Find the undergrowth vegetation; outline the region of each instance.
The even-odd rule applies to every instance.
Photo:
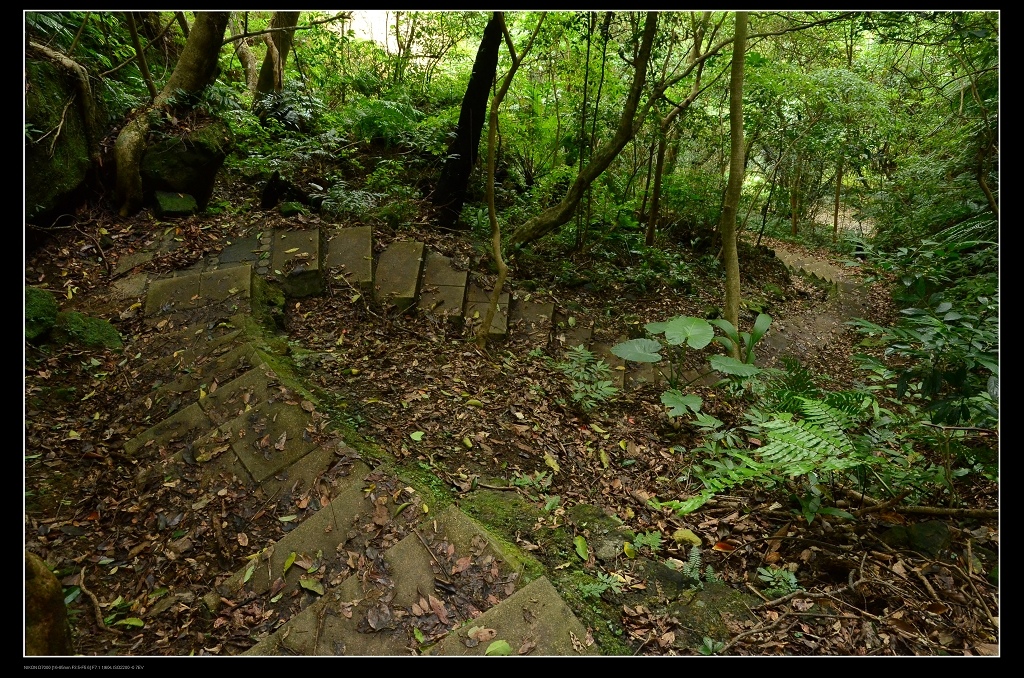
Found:
[[[697,590],[725,579],[709,562],[727,547],[725,527],[714,550],[671,538],[672,530],[735,494],[773,498],[802,529],[862,521],[851,496],[866,506],[965,509],[999,482],[1000,346],[998,119],[998,38],[989,12],[960,15],[854,13],[801,33],[773,13],[754,17],[774,37],[750,47],[746,56],[746,178],[737,208],[744,298],[738,326],[722,317],[726,275],[721,228],[729,156],[726,58],[712,54],[696,73],[659,91],[622,152],[583,191],[570,220],[542,238],[504,252],[512,270],[507,284],[516,297],[549,300],[560,318],[548,346],[523,355],[471,354],[457,330],[433,325],[406,327],[353,290],[335,285],[329,296],[352,300],[347,327],[324,339],[323,354],[365,351],[333,387],[356,389],[360,370],[394,351],[400,326],[416,366],[464,359],[473,375],[495,371],[522,392],[490,393],[498,408],[466,382],[405,385],[393,417],[374,419],[375,383],[338,416],[401,441],[394,454],[415,459],[423,473],[474,490],[481,479],[459,455],[493,466],[513,491],[544,507],[536,525],[565,529],[565,505],[598,493],[568,470],[571,462],[615,478],[643,508],[620,501],[605,512],[628,521],[644,510],[649,529],[620,539],[604,568],[579,580],[577,594],[594,605],[630,594],[630,583],[607,564],[639,557],[670,564]],[[495,272],[485,166],[475,165],[455,234],[433,229],[438,175],[451,156],[479,37],[490,13],[413,12],[406,44],[390,49],[356,36],[349,22],[305,12],[277,89],[256,97],[237,49],[220,51],[218,79],[192,102],[189,121],[162,119],[150,135],[177,134],[203,116],[224,119],[235,140],[220,177],[227,186],[203,216],[237,221],[278,218],[264,188],[274,183],[315,222],[372,226],[379,245],[406,238],[445,243],[477,280],[493,283]],[[586,163],[611,141],[626,96],[640,23],[627,13],[556,13],[539,32],[538,49],[509,89],[496,126],[493,208],[504,236],[566,198]],[[840,358],[852,375],[840,382],[792,356],[766,366],[770,338],[789,322],[777,312],[834,294],[769,276],[783,266],[760,243],[767,239],[831,261],[862,283],[856,294],[883,289],[886,312],[848,320],[855,350]],[[66,51],[90,72],[105,118],[118,122],[152,98],[119,14],[76,12],[26,12],[27,36]],[[699,56],[705,29],[718,39],[725,15],[670,13],[651,63],[668,63],[677,50]],[[611,356],[652,369],[654,384],[627,385],[596,349],[557,343],[575,328],[578,316],[607,329]],[[149,42],[149,78],[165,83],[184,43],[166,12],[139,29]],[[752,565],[746,584],[770,599],[811,587],[787,567]],[[394,424],[440,393],[493,419],[473,430],[462,411],[421,412],[413,438]],[[288,330],[316,320],[317,301],[288,301]],[[536,12],[507,15],[515,45],[536,24]],[[26,148],[44,148],[56,132],[25,123]],[[161,222],[172,237],[210,238],[197,252],[224,246],[206,225],[185,236]],[[107,625],[126,615],[125,599],[106,604]],[[581,527],[575,554],[590,568],[594,563]],[[542,446],[544,425],[576,437]],[[725,644],[706,636],[692,651],[715,655]],[[82,279],[64,272],[62,293],[71,301]],[[272,14],[253,11],[249,31],[266,29]],[[702,95],[673,122],[667,115],[692,93]],[[654,442],[641,448],[628,437],[641,424]],[[671,78],[651,65],[648,89]],[[499,80],[511,63],[503,45],[496,73]],[[425,434],[447,445],[419,453]],[[357,349],[345,344],[350,329],[368,344]],[[435,356],[425,354],[426,336],[439,338]]]

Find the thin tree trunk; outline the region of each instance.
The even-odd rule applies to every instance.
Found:
[[[139,36],[137,27],[134,16],[132,12],[124,12],[126,21],[136,54],[136,59],[144,81],[150,94],[151,101],[155,99],[158,93],[149,71],[144,52]]]
[[[175,11],[175,18],[184,37],[187,39],[189,35],[189,26],[183,12],[181,11]]]
[[[262,96],[273,93],[279,93],[282,89],[285,63],[292,44],[294,30],[301,12],[275,12],[268,28],[275,29],[284,29],[265,35],[264,39],[267,45],[267,51],[257,81],[254,109]]]
[[[798,232],[799,194],[802,170],[802,156],[798,153],[796,161],[796,167],[794,179],[790,191],[791,223],[791,235],[795,236]]]
[[[586,150],[592,145],[593,139],[590,144],[585,143],[588,107],[590,70],[592,38],[594,23],[593,13],[588,13],[585,69],[583,87],[583,95],[580,112],[580,126],[577,140],[578,156],[578,172],[582,171],[587,158]],[[576,217],[576,232],[575,249],[579,250],[582,245],[582,232],[584,215],[577,210]]]
[[[833,218],[833,243],[836,243],[838,239],[839,221],[839,217],[843,171],[843,159],[841,158],[839,162],[835,179],[834,213]]]
[[[730,139],[731,147],[728,185],[719,227],[723,240],[723,254],[726,272],[725,317],[734,327],[739,328],[740,278],[736,232],[736,222],[737,210],[743,182],[744,167],[743,92],[744,68],[748,12],[736,12],[736,26],[732,60],[730,90]],[[739,360],[739,346],[733,345],[730,353]]]
[[[530,50],[545,18],[543,13],[521,54],[516,55],[513,42],[504,21],[502,12],[495,12],[494,16],[499,23],[512,59],[512,64],[490,106],[487,167],[488,171],[486,194],[491,232],[492,253],[498,270],[498,276],[490,296],[488,306],[476,335],[476,345],[481,348],[485,347],[488,335],[497,307],[501,292],[508,274],[508,268],[502,255],[500,226],[497,217],[494,194],[496,141],[497,133],[499,108],[522,61]]]
[[[647,69],[657,25],[657,12],[648,12],[640,47],[634,62],[634,72],[632,84],[615,133],[611,139],[600,147],[572,184],[566,196],[559,204],[545,210],[522,225],[510,237],[510,245],[521,245],[541,237],[561,226],[570,220],[586,189],[611,163],[619,153],[634,136],[641,125],[647,111],[647,106],[637,115],[641,97],[646,81]]]
[[[656,164],[654,172],[654,184],[651,199],[651,203],[649,216],[645,239],[646,246],[653,246],[655,239],[656,225],[658,218],[660,206],[660,197],[665,160],[668,142],[664,134],[659,134]]]
[[[259,70],[258,69],[258,62],[250,47],[247,39],[238,39],[235,50],[243,71],[247,90],[250,94],[255,93],[257,86]],[[239,21],[238,12],[233,12],[229,23],[232,36],[238,36],[244,34],[244,27],[239,25]]]

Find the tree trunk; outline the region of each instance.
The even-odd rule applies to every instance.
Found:
[[[85,131],[91,162],[94,167],[99,167],[101,163],[100,140],[104,135],[100,120],[100,113],[91,89],[89,74],[85,67],[69,57],[39,43],[29,41],[28,46],[29,50],[52,63],[59,69],[72,79],[75,85],[85,127]]]
[[[835,179],[836,184],[835,188],[834,203],[833,226],[833,243],[836,243],[838,239],[840,203],[841,199],[841,191],[843,175],[843,160],[840,159]]]
[[[743,94],[744,67],[748,12],[736,12],[736,24],[731,71],[730,94],[730,134],[731,152],[728,184],[719,227],[723,240],[723,255],[726,273],[725,312],[726,319],[738,330],[739,326],[738,318],[740,302],[740,273],[737,248],[736,227],[737,210],[743,182],[744,140],[742,98]],[[739,360],[739,346],[734,345],[730,353]]]
[[[798,152],[796,160],[796,166],[795,173],[791,187],[790,192],[791,222],[791,235],[795,236],[798,232],[799,200],[799,195],[803,162],[802,157]]]
[[[144,50],[141,44],[134,16],[132,12],[124,12],[126,21],[136,54],[136,58],[140,72],[149,91],[151,100],[155,99],[158,93],[149,71],[145,56]]]
[[[659,134],[656,163],[654,174],[654,183],[651,198],[650,212],[645,237],[645,244],[648,246],[654,246],[656,227],[659,214],[660,204],[660,197],[665,161],[666,152],[668,144],[665,134]]]
[[[258,109],[259,101],[268,94],[281,92],[283,82],[283,76],[285,63],[292,44],[294,30],[299,18],[300,12],[275,12],[268,27],[274,29],[282,29],[264,36],[268,48],[256,83],[256,94],[253,105],[254,111]]]
[[[640,100],[646,81],[647,69],[657,25],[657,12],[648,12],[639,51],[634,61],[634,74],[629,93],[614,136],[594,153],[590,161],[581,171],[569,189],[566,196],[559,204],[545,210],[528,221],[510,235],[510,245],[517,246],[533,241],[551,232],[569,221],[583,196],[586,189],[611,163],[628,142],[633,138],[643,122],[647,107],[637,116]]]
[[[247,89],[250,93],[255,93],[257,87],[258,77],[258,71],[257,60],[248,43],[247,39],[238,39],[236,46],[236,54],[243,69],[245,82]],[[230,25],[230,29],[232,36],[237,36],[244,33],[244,27],[239,25],[239,17],[237,12],[233,12],[231,18]]]
[[[437,226],[444,228],[454,228],[460,216],[464,202],[469,175],[478,157],[483,124],[487,116],[488,97],[495,75],[502,36],[501,20],[495,12],[486,26],[474,62],[473,68],[462,103],[456,137],[448,149],[448,154],[432,201],[437,210]]]
[[[546,16],[542,13],[535,28],[521,54],[517,56],[512,39],[505,24],[502,12],[495,12],[493,16],[498,21],[510,53],[512,64],[494,97],[490,107],[487,167],[488,174],[486,191],[492,239],[492,252],[498,271],[497,279],[489,298],[489,302],[481,324],[477,330],[476,345],[484,349],[503,286],[509,270],[501,252],[501,232],[495,205],[494,192],[496,143],[499,108],[522,61],[530,50]]]
[[[163,108],[173,93],[179,90],[189,93],[199,93],[216,79],[218,56],[229,16],[228,12],[198,13],[188,39],[175,68],[167,82],[150,107],[139,112],[120,132],[114,144],[114,149],[117,172],[115,196],[121,216],[127,216],[136,212],[142,205],[142,182],[140,174],[140,165],[149,128],[150,110]]]

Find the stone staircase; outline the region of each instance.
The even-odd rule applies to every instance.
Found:
[[[319,230],[279,231],[267,236],[239,241],[227,247],[210,265],[250,262],[260,276],[274,279],[291,298],[321,294],[329,280],[345,280],[355,290],[368,293],[397,312],[410,312],[415,309],[429,316],[453,318],[472,324],[481,322],[489,302],[490,291],[479,286],[468,272],[455,269],[450,259],[415,241],[392,242],[374,261],[371,227],[339,228],[325,227]],[[572,325],[567,316],[557,313],[553,303],[511,298],[508,293],[502,293],[489,332],[491,339],[507,337],[511,328],[516,328],[532,347],[568,348],[582,345],[592,350],[612,367],[612,383],[620,389],[666,380],[666,374],[650,365],[627,364],[609,351],[612,345],[628,338],[623,336],[611,342],[594,342],[593,327]],[[715,375],[687,372],[683,377],[713,384],[719,379]]]
[[[404,312],[416,306],[427,313],[458,315],[472,322],[487,295],[443,257],[412,241],[392,243],[375,263],[369,228],[331,230],[280,231],[232,243],[217,256],[167,278],[147,281],[145,303],[124,313],[141,313],[153,332],[130,347],[144,393],[134,405],[147,413],[148,426],[125,444],[125,455],[144,460],[136,480],[142,494],[169,483],[189,494],[194,511],[203,511],[228,493],[247,493],[258,504],[285,503],[298,509],[288,526],[295,526],[274,543],[248,544],[248,559],[225,581],[211,581],[203,602],[218,614],[258,600],[266,622],[254,629],[248,655],[338,655],[484,654],[493,641],[506,640],[514,654],[572,655],[597,653],[586,631],[544,575],[529,580],[526,557],[497,543],[484,528],[453,506],[439,511],[397,478],[372,468],[336,434],[262,328],[272,323],[275,282],[288,296],[303,297],[323,292],[326,275],[341,275],[349,284]],[[553,305],[523,303],[511,317],[529,333],[550,337]],[[490,332],[502,336],[509,331],[508,298],[503,294],[500,319]],[[214,531],[223,548],[219,526]]]

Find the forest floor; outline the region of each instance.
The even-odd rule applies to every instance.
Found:
[[[689,473],[709,432],[667,417],[659,399],[663,386],[645,385],[625,390],[586,413],[574,404],[568,381],[556,365],[564,358],[557,340],[545,350],[532,350],[516,334],[481,351],[474,347],[469,328],[431,321],[418,314],[393,316],[334,280],[324,296],[287,302],[285,328],[305,377],[313,386],[342,400],[345,421],[399,462],[425,470],[456,494],[477,485],[514,486],[531,504],[556,506],[544,520],[566,524],[573,505],[589,504],[621,519],[637,534],[660,534],[657,556],[685,562],[691,546],[670,536],[686,529],[702,537],[704,559],[728,584],[764,599],[751,620],[720,653],[744,655],[974,655],[998,653],[998,586],[985,577],[998,557],[998,519],[963,518],[956,510],[925,517],[888,504],[873,506],[835,488],[834,505],[857,516],[853,521],[820,513],[808,524],[794,498],[801,488],[740,488],[687,516],[652,508],[649,501],[691,494],[701,483]],[[81,654],[207,654],[238,641],[244,625],[210,620],[198,598],[177,600],[177,614],[148,623],[145,632],[95,633],[101,600],[107,612],[145,598],[152,587],[141,570],[136,591],[110,589],[100,569],[119,566],[100,557],[102,546],[146,543],[143,523],[109,523],[97,508],[118,506],[130,492],[120,448],[136,414],[124,409],[124,357],[114,352],[69,349],[52,355],[26,343],[25,402],[44,389],[71,395],[26,405],[26,545],[55,565],[68,590],[81,585],[85,565],[97,576],[70,606]],[[109,288],[112,263],[170,227],[182,243],[174,254],[153,264],[169,272],[219,250],[227,239],[276,226],[277,214],[258,210],[234,216],[195,217],[171,224],[154,222],[146,212],[130,220],[99,210],[84,213],[27,257],[24,284],[48,287],[71,308],[110,319],[128,337],[139,328],[118,318],[124,304]],[[594,328],[598,341],[640,335],[644,324],[681,315],[703,316],[721,304],[721,271],[706,260],[688,267],[689,284],[675,288],[631,274],[643,264],[626,250],[610,258],[590,247],[570,254],[539,250],[535,256],[515,262],[511,280],[519,290]],[[766,340],[758,364],[778,364],[779,351],[795,356],[827,390],[849,388],[864,377],[850,357],[864,349],[833,298],[809,282],[791,276],[766,248],[742,247],[743,298],[773,317],[773,326],[806,339],[784,347]],[[678,653],[669,640],[678,621],[660,611],[635,607],[608,590],[601,602],[619,608],[625,646],[642,655]],[[441,234],[422,226],[391,229],[374,224],[378,252],[392,240],[416,238],[486,278],[486,264],[470,233]],[[940,552],[926,556],[882,539],[881,534],[931,517],[949,533]],[[734,428],[740,445],[761,444],[742,430],[744,405],[718,387],[696,386],[706,413]],[[956,480],[962,506],[997,509],[998,485],[977,473]],[[897,317],[885,283],[876,283],[862,300],[866,318],[884,325]],[[790,572],[807,597],[770,595],[762,575],[770,565]],[[185,559],[163,566],[162,585],[188,589],[194,574]],[[517,540],[551,569],[563,565],[525,526]],[[629,561],[598,566],[630,583]],[[710,349],[686,356],[687,368],[705,364]],[[934,494],[918,503],[947,507],[950,497]],[[810,254],[846,265],[824,249]],[[748,325],[757,313],[750,309],[741,320]],[[481,406],[466,407],[466,393]],[[771,247],[800,247],[768,240]],[[569,260],[561,267],[543,262]]]

